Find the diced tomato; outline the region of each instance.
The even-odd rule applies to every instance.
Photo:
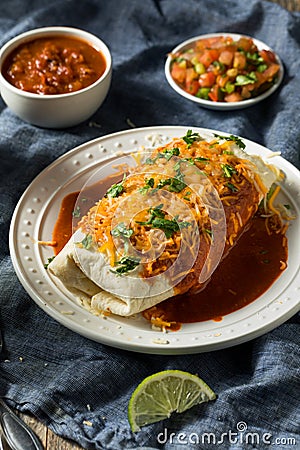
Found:
[[[234,55],[233,67],[239,69],[244,69],[246,66],[246,58],[245,54],[237,51]]]
[[[236,92],[233,92],[233,93],[225,95],[224,97],[224,101],[229,102],[238,102],[242,100],[243,100],[243,98],[240,93]]]
[[[229,80],[229,77],[228,76],[220,75],[218,76],[217,77],[216,82],[219,87],[224,88],[226,84]]]
[[[171,71],[171,75],[174,80],[179,83],[183,83],[185,81],[186,73],[186,68],[180,67],[178,63],[174,62],[172,65]]]
[[[241,96],[245,99],[247,99],[251,97],[251,89],[250,91],[248,84],[247,86],[243,86],[241,92]]]
[[[276,58],[273,52],[269,50],[264,50],[264,49],[260,51],[260,54],[262,58],[263,58],[265,62],[270,63],[276,63]]]
[[[210,66],[214,61],[218,60],[219,55],[219,51],[216,49],[205,49],[201,57],[199,58],[199,62],[203,63],[203,64],[206,68]]]
[[[263,74],[257,71],[256,70],[255,74],[257,81],[254,83],[246,85],[248,91],[250,92],[254,91],[262,85],[266,80]]]
[[[241,37],[237,42],[237,47],[242,49],[246,52],[250,51],[254,45],[253,40],[251,38],[245,37]]]
[[[198,75],[194,69],[195,68],[187,68],[186,71],[185,82],[187,83],[191,83],[193,80],[198,78]]]
[[[199,76],[199,83],[200,87],[211,87],[214,85],[216,78],[215,74],[212,72],[207,72]]]
[[[214,85],[211,90],[208,94],[209,97],[212,101],[216,102],[221,100],[221,92],[219,86],[215,85]]]
[[[186,89],[185,89],[189,94],[194,95],[198,92],[199,88],[199,84],[198,80],[191,80],[190,82],[186,82],[186,86],[185,84]]]
[[[200,40],[196,42],[196,46],[197,50],[201,51],[201,52],[205,50],[206,49],[210,49],[213,47],[217,46],[220,41],[220,37],[211,37],[213,38],[200,39]]]
[[[266,81],[273,78],[278,72],[280,67],[278,64],[272,64],[263,72],[262,73],[263,76]]]
[[[219,58],[219,62],[228,66],[230,66],[232,63],[234,55],[234,52],[226,50],[223,50],[220,54]]]

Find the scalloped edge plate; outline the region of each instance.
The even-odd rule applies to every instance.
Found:
[[[52,248],[38,245],[37,240],[51,240],[53,227],[57,217],[62,199],[69,193],[80,190],[91,175],[102,165],[121,154],[126,154],[144,147],[153,148],[166,142],[172,138],[185,135],[189,128],[207,138],[211,138],[213,133],[228,135],[228,133],[200,128],[184,126],[157,126],[128,130],[104,136],[88,142],[75,148],[59,158],[40,173],[27,188],[16,206],[11,223],[9,241],[11,257],[18,278],[32,299],[49,315],[68,328],[90,339],[110,346],[138,352],[158,354],[187,354],[215,350],[239,344],[259,336],[273,329],[288,319],[299,310],[300,284],[299,259],[300,249],[299,231],[300,223],[300,173],[293,165],[264,147],[258,144],[243,138],[247,152],[267,158],[273,155],[272,162],[283,170],[286,175],[282,190],[283,200],[292,204],[297,216],[288,229],[289,249],[288,267],[266,293],[250,304],[239,310],[225,316],[221,322],[207,321],[183,325],[179,331],[164,333],[152,330],[150,324],[140,315],[128,318],[113,316],[105,317],[95,316],[78,304],[53,282],[50,276],[44,268],[44,264],[53,253]]]

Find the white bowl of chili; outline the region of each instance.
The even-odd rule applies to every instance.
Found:
[[[206,108],[220,110],[231,110],[249,107],[267,98],[277,89],[282,81],[284,72],[283,65],[279,57],[271,48],[261,41],[249,36],[232,33],[215,33],[196,36],[181,43],[169,53],[165,65],[165,72],[166,78],[171,87],[180,95]]]
[[[102,104],[109,90],[112,71],[112,59],[109,49],[102,40],[90,33],[79,29],[67,27],[44,27],[23,33],[10,40],[0,49],[0,89],[3,100],[10,109],[18,116],[25,121],[44,128],[64,128],[76,125],[88,119]]]

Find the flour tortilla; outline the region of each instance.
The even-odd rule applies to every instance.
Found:
[[[93,313],[110,312],[122,316],[129,316],[145,310],[174,295],[174,290],[169,285],[167,278],[162,274],[154,285],[146,280],[139,278],[133,278],[126,276],[120,276],[111,272],[110,267],[103,255],[96,250],[91,249],[87,250],[83,248],[78,247],[78,238],[82,238],[80,229],[73,235],[69,241],[61,251],[49,265],[48,270],[55,278],[56,283],[61,283],[66,291],[77,301],[82,305],[89,308]],[[110,292],[112,284],[116,296]],[[98,285],[90,279],[98,279]],[[104,290],[102,286],[106,286],[108,290]],[[81,270],[83,265],[86,271]]]

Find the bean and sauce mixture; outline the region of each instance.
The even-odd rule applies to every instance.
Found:
[[[22,90],[43,95],[52,95],[69,93],[80,90],[94,83],[104,72],[106,68],[106,62],[102,53],[86,41],[72,37],[56,37],[38,38],[23,44],[16,48],[12,53],[8,55],[3,65],[2,73],[5,79],[14,86]]]

